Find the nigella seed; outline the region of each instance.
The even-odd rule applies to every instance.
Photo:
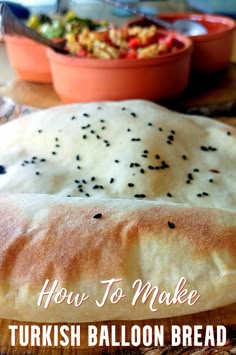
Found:
[[[23,167],[26,165],[23,163],[20,165]]]
[[[187,180],[186,183],[189,184],[191,183],[191,180]]]
[[[77,184],[78,183],[80,183],[80,181],[76,179],[76,180],[73,181]]]
[[[148,126],[152,126],[154,125],[150,122],[149,121]]]
[[[164,130],[160,127],[158,128],[161,133],[162,131]]]
[[[127,132],[130,132],[132,130],[129,128],[128,127]]]
[[[103,189],[105,188],[101,185],[95,185],[94,184],[93,189]]]
[[[136,141],[141,141],[141,139],[139,138],[132,138],[131,141],[138,142]]]
[[[82,179],[82,183],[87,184],[87,181],[84,179]]]
[[[67,197],[71,197],[71,195],[67,195]]]
[[[61,146],[58,144],[56,144],[55,147],[59,148]]]
[[[91,134],[95,134],[95,131],[93,130],[90,131]]]
[[[148,156],[144,154],[142,156],[143,158],[147,158]]]
[[[169,135],[167,138],[169,139],[167,140],[173,141],[174,139],[173,135]]]
[[[54,150],[52,153],[52,155],[56,155],[57,154]]]
[[[99,214],[96,214],[92,217],[96,219],[101,219],[102,217],[102,213],[97,213]]]
[[[80,155],[77,155],[76,158],[77,161],[81,160],[80,159]]]
[[[91,116],[87,113],[83,113],[83,116],[85,117],[89,117]]]
[[[165,169],[170,167],[169,166],[168,163],[167,165],[165,161],[160,162],[162,163],[161,169]]]
[[[35,156],[33,156],[32,159],[35,160],[38,158]]]
[[[202,197],[202,194],[198,193],[200,194],[197,194],[197,197]]]
[[[136,113],[132,112],[130,113],[132,117],[136,118],[137,117]]]
[[[81,170],[81,167],[79,166],[76,167],[78,168],[76,169]]]
[[[213,179],[209,179],[209,182],[212,183],[215,181]]]
[[[192,170],[195,172],[200,172],[200,170],[196,168]]]
[[[143,174],[145,173],[145,170],[144,169],[140,169],[140,173]]]
[[[140,167],[140,164],[138,163],[134,163],[135,168],[136,167]]]
[[[205,196],[209,196],[210,195],[206,192],[201,193]]]
[[[95,181],[96,178],[93,176],[92,178],[91,176],[91,181]]]
[[[204,146],[202,146],[199,148],[203,151],[208,151],[208,148]]]
[[[117,159],[114,160],[115,163],[119,163],[119,160]]]
[[[134,167],[134,163],[130,163],[130,168],[133,168]]]
[[[33,160],[30,162],[33,164],[35,164],[35,161]]]
[[[83,135],[82,139],[83,137],[83,139],[87,139],[87,135]]]
[[[36,175],[40,175],[40,172],[36,171],[35,173]]]
[[[175,134],[175,131],[173,130],[169,131],[173,134]]]
[[[107,128],[104,126],[100,129],[105,130]]]
[[[133,187],[136,186],[132,183],[128,183],[128,187]]]
[[[172,144],[172,141],[167,140],[169,141],[165,142],[170,145]]]
[[[135,194],[134,197],[137,198],[146,198],[146,195],[144,194]]]
[[[79,188],[79,192],[83,193],[85,191],[81,188]]]
[[[217,151],[217,148],[209,146],[208,145],[208,150],[213,151]]]
[[[103,108],[100,106],[98,106],[97,109],[100,110]]]
[[[46,158],[45,160],[44,158],[39,161],[41,162],[46,162]]]
[[[188,177],[191,181],[192,180],[194,179],[192,174],[190,173],[189,172]]]
[[[0,172],[1,176],[2,174],[6,174],[6,168],[2,165],[0,165]]]
[[[38,133],[42,133],[42,130],[40,129],[39,128]]]
[[[77,117],[73,116],[72,115],[71,120],[75,120],[76,118]]]
[[[187,156],[186,155],[182,155],[182,159],[185,160],[187,160]]]
[[[25,160],[24,161],[25,164],[29,164],[29,161]]]
[[[55,141],[58,142],[60,140],[56,137],[55,136]]]
[[[155,157],[157,160],[161,158],[160,157],[157,153],[155,156]]]
[[[112,184],[114,182],[114,178],[111,178],[110,180],[110,184]]]
[[[154,170],[154,167],[150,165],[149,164],[148,169],[153,170]]]
[[[98,139],[100,139],[102,138],[98,135],[96,135],[97,140]]]
[[[80,128],[84,129],[88,129],[90,126],[90,124],[85,125],[87,126],[83,126]]]
[[[231,134],[231,132],[228,131],[227,134],[229,137]]]
[[[149,151],[145,149],[143,152],[144,154],[148,154],[149,152]]]
[[[167,193],[167,197],[173,197],[171,193]]]
[[[87,197],[90,197],[90,194],[89,193],[85,193],[86,198]]]
[[[122,107],[122,111],[126,110],[126,108],[124,107]]]
[[[174,229],[175,228],[175,224],[173,222],[169,221],[168,220],[168,225],[170,229]]]

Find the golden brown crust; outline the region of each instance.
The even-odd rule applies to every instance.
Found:
[[[11,289],[29,287],[28,296],[35,298],[46,279],[58,280],[62,286],[71,289],[86,284],[93,285],[97,283],[93,297],[98,297],[104,289],[99,283],[110,278],[122,278],[129,292],[134,281],[139,278],[146,282],[162,285],[166,290],[173,289],[175,283],[182,277],[186,277],[190,284],[202,293],[200,302],[193,308],[164,309],[160,316],[167,316],[200,311],[210,308],[208,300],[215,291],[218,295],[210,303],[213,308],[235,301],[236,277],[236,212],[217,209],[160,204],[150,201],[99,199],[94,200],[75,198],[71,199],[45,195],[14,195],[2,194],[0,198],[1,211],[0,230],[0,277],[1,283],[10,285]],[[141,304],[134,314],[131,305],[126,305],[115,317],[119,319],[138,319],[142,317],[145,307]],[[36,313],[38,321],[47,321],[47,312],[43,313],[35,305],[31,305]],[[63,315],[58,307],[54,321],[63,321]],[[149,312],[146,318],[159,317],[159,314]],[[107,319],[107,312],[95,320]],[[73,321],[73,316],[69,312],[66,321]],[[22,308],[26,307],[28,300],[24,299]],[[99,213],[103,216],[98,219],[93,217]],[[230,290],[230,295],[225,296],[226,289]],[[170,228],[169,222],[174,224],[176,228]],[[209,273],[207,286],[205,274]],[[80,321],[90,320],[84,316]],[[224,284],[224,290],[220,289]]]

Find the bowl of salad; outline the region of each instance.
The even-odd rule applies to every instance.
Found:
[[[159,30],[154,24],[145,28],[138,26],[119,28],[111,27],[101,31],[84,29],[77,35],[71,34],[67,36],[67,45],[70,55],[59,54],[48,48],[48,56],[50,61],[55,91],[65,103],[112,100],[119,100],[139,98],[159,101],[178,96],[186,87],[189,79],[190,63],[192,48],[191,40],[183,35]]]
[[[186,13],[168,13],[164,14],[160,14],[159,17],[170,22],[182,19],[186,19],[196,21],[205,26],[208,32],[205,34],[193,36],[190,37],[193,43],[194,48],[192,56],[191,69],[196,72],[205,74],[218,72],[226,68],[229,63],[232,54],[234,33],[236,25],[233,19],[223,16],[206,14]],[[128,24],[128,26],[147,26],[150,22],[142,18],[132,20]]]
[[[47,55],[47,47],[24,37],[5,35],[4,38],[10,63],[20,78],[28,81],[42,83],[52,83],[52,78],[49,61]],[[70,34],[79,33],[84,28],[94,29],[103,28],[107,25],[105,22],[99,24],[92,20],[89,19],[79,18],[74,12],[70,11],[64,17],[56,18],[52,18],[46,15],[46,14],[32,15],[27,22],[27,25],[32,29],[49,39],[55,41],[65,41],[65,37]]]

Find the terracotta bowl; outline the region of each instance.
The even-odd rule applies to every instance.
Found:
[[[195,20],[203,24],[208,29],[208,33],[204,35],[194,36],[190,36],[194,46],[191,67],[194,71],[208,73],[213,73],[222,70],[229,64],[232,52],[233,44],[233,34],[235,27],[235,21],[229,18],[222,16],[203,14],[191,14],[185,13],[181,14],[171,13],[169,14],[161,14],[160,17],[169,21],[173,21],[179,19],[186,19],[184,18]],[[128,22],[128,26],[141,25],[147,25],[147,21],[141,18]]]
[[[163,100],[169,98],[178,96],[184,90],[188,83],[192,48],[191,40],[186,37],[179,34],[173,34],[181,46],[177,52],[170,54],[164,54],[154,58],[136,59],[112,59],[108,60],[98,59],[79,58],[60,54],[48,48],[48,54],[51,66],[54,88],[58,94],[65,103],[95,101],[132,99],[136,98],[154,100]],[[162,31],[163,35],[167,33]]]
[[[44,46],[28,39],[23,37],[5,35],[4,38],[10,63],[20,78],[28,81],[42,83],[51,83],[52,79],[49,61],[46,54],[47,48]]]

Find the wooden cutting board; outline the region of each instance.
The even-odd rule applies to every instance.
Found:
[[[186,113],[201,114],[212,117],[217,116],[236,116],[236,63],[231,63],[227,69],[222,72],[212,75],[206,76],[200,75],[196,76],[192,75],[188,88],[185,91],[176,101],[162,103],[166,106],[177,111]],[[40,108],[46,108],[62,104],[62,102],[54,90],[52,85],[48,84],[41,84],[26,82],[16,77],[7,87],[0,87],[0,95],[11,97],[15,102]]]

